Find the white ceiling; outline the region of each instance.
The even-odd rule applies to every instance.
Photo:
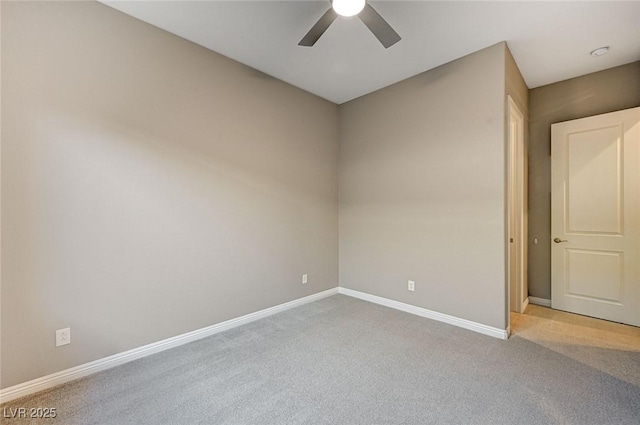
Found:
[[[313,47],[300,47],[296,44],[330,6],[329,1],[119,1],[104,0],[105,4],[338,104],[345,102],[438,66],[501,41],[507,42],[529,87],[532,88],[627,63],[640,60],[640,1],[570,2],[542,1],[535,2],[513,1],[370,1],[371,5],[387,20],[402,37],[401,41],[386,51],[358,18],[338,18]],[[590,57],[590,50],[607,45],[611,46],[610,53],[600,57]]]

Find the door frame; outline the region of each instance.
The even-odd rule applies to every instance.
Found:
[[[507,295],[509,306],[509,312],[523,313],[528,305],[527,276],[527,219],[526,215],[527,207],[526,201],[527,197],[526,173],[527,155],[524,137],[525,129],[525,119],[523,114],[509,94],[507,100],[507,235],[506,241],[507,253]]]

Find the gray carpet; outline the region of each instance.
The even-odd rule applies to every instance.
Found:
[[[640,387],[618,379],[529,341],[516,337],[503,341],[341,295],[336,295],[187,345],[170,350],[4,405],[5,409],[20,407],[57,407],[58,419],[30,422],[3,418],[6,424],[40,423],[81,424],[477,424],[640,424]],[[617,360],[628,362],[629,371],[639,371],[640,353],[612,353]]]

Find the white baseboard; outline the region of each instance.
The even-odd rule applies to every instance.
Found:
[[[529,297],[527,297],[524,301],[522,305],[521,312],[524,313],[530,302]]]
[[[339,289],[336,287],[328,290],[229,320],[213,325],[130,350],[58,372],[20,384],[0,390],[0,404],[25,396],[101,371],[144,357],[198,340],[215,334],[274,314],[337,294]]]
[[[493,327],[464,319],[404,303],[373,295],[362,292],[349,289],[342,287],[338,288],[339,293],[402,311],[456,326],[501,339],[508,339],[508,330]]]
[[[549,299],[540,298],[536,297],[529,296],[528,298],[530,304],[533,304],[546,307],[551,307],[551,300]]]
[[[180,346],[250,322],[264,318],[277,313],[339,293],[445,323],[501,339],[507,339],[509,331],[452,316],[404,303],[365,293],[340,287],[331,289],[269,308],[252,313],[207,327],[176,336],[68,369],[20,384],[0,390],[0,404],[22,397],[77,379],[144,357],[172,348]],[[550,300],[529,297],[531,303],[550,306]]]

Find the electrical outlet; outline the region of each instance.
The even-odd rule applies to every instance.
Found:
[[[70,339],[70,328],[66,328],[64,329],[60,329],[56,331],[56,347],[62,346],[65,345],[70,344],[71,340]]]
[[[307,274],[303,274],[302,277],[302,284],[307,284],[308,282],[308,276]]]
[[[408,290],[411,291],[415,291],[415,282],[411,280],[409,280],[408,283]]]

